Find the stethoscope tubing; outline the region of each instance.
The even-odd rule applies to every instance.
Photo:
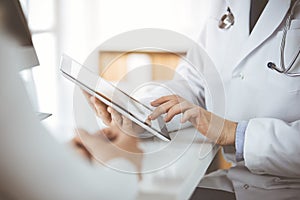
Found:
[[[287,33],[290,28],[291,21],[294,14],[295,7],[296,7],[299,1],[300,0],[295,0],[295,1],[290,8],[288,12],[289,13],[285,22],[285,27],[284,25],[283,33],[280,46],[280,68],[276,66],[276,64],[272,62],[267,62],[267,67],[278,72],[286,75],[290,77],[296,77],[300,76],[300,73],[292,73],[290,72],[300,55],[300,46],[298,47],[298,51],[296,52],[288,66],[287,68],[284,62],[285,62],[285,56],[284,54],[285,50]],[[224,14],[221,19],[219,23],[219,28],[222,29],[229,29],[234,23],[234,16],[232,12],[231,11],[230,7],[227,7],[227,13]]]
[[[287,68],[285,67],[285,63],[284,54],[286,42],[287,33],[290,28],[291,21],[294,14],[294,10],[299,0],[296,0],[292,6],[290,10],[290,12],[286,20],[283,32],[280,49],[280,63],[281,69],[279,69],[275,64],[270,68],[273,69],[274,69],[280,73],[282,73],[291,77],[293,77],[300,76],[300,73],[290,73],[289,71],[291,70],[300,54],[300,48],[299,46],[298,50],[293,57]]]

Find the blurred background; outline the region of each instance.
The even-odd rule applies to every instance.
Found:
[[[56,79],[61,54],[66,53],[80,62],[84,61],[91,51],[101,44],[104,41],[115,35],[138,28],[162,28],[172,30],[183,34],[196,41],[207,13],[207,1],[201,0],[154,0],[150,1],[132,0],[44,0],[20,0],[26,15],[33,38],[33,42],[39,58],[41,67],[35,68],[35,71],[39,71],[36,77],[45,82],[45,84],[36,84],[41,88],[49,93],[53,94],[54,85],[49,84]],[[47,107],[43,109],[53,109],[50,102],[44,101]],[[41,92],[38,87],[39,94]]]
[[[208,2],[204,0],[153,0],[151,1],[131,0],[25,0],[20,0],[32,34],[33,43],[37,53],[41,65],[32,69],[37,93],[37,104],[40,111],[52,113],[58,116],[64,116],[72,113],[72,108],[69,101],[72,96],[72,84],[67,82],[59,73],[59,66],[60,56],[65,53],[82,63],[92,51],[104,41],[118,34],[135,29],[144,28],[160,28],[172,30],[182,34],[196,41],[207,15],[208,7]],[[112,52],[119,52],[119,49],[124,49],[123,45],[127,45],[123,43],[114,47],[104,54],[110,57]],[[177,44],[172,44],[175,50],[180,49],[180,53],[185,53],[188,48],[179,43]],[[63,120],[62,117],[56,117],[53,124],[60,124],[56,120]],[[55,131],[55,133],[70,129],[59,126],[60,131]],[[154,55],[156,60],[162,60],[160,55]],[[64,140],[65,136],[55,135],[59,139]],[[177,65],[177,61],[172,60],[173,65]],[[104,55],[101,61],[106,60]]]

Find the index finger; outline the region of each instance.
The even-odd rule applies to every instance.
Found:
[[[169,96],[164,96],[157,99],[151,102],[151,105],[155,107],[156,107],[164,103],[173,99],[176,99],[177,98],[176,95],[167,95]]]
[[[92,102],[91,103],[91,99],[93,96],[87,92],[83,90],[81,90],[87,101],[89,105],[93,108],[94,106]]]
[[[166,102],[157,107],[150,115],[149,118],[150,120],[154,120],[158,118],[159,116],[168,112],[170,108],[172,108],[174,105],[178,104],[174,101],[170,100]]]

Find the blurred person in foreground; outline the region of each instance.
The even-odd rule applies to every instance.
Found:
[[[67,146],[59,143],[55,140],[40,122],[33,109],[24,85],[19,75],[18,57],[16,53],[22,41],[15,26],[7,26],[15,24],[9,16],[11,9],[21,9],[19,2],[14,0],[0,0],[0,111],[0,126],[1,130],[0,141],[0,199],[41,199],[46,200],[58,199],[65,200],[70,199],[74,200],[91,199],[135,199],[137,194],[137,186],[143,153],[138,146],[138,138],[125,134],[115,126],[111,126],[92,135],[83,130],[76,130],[77,137],[72,144]],[[88,156],[86,160],[74,152],[74,143],[76,149]],[[109,169],[113,165],[117,170]],[[97,162],[90,162],[97,159]],[[85,148],[81,148],[84,144]]]

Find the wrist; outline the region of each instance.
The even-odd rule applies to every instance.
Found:
[[[222,137],[223,139],[220,144],[221,145],[235,145],[236,131],[237,125],[238,123],[232,121],[226,120],[225,121],[224,127],[225,126],[222,133],[223,137]]]

